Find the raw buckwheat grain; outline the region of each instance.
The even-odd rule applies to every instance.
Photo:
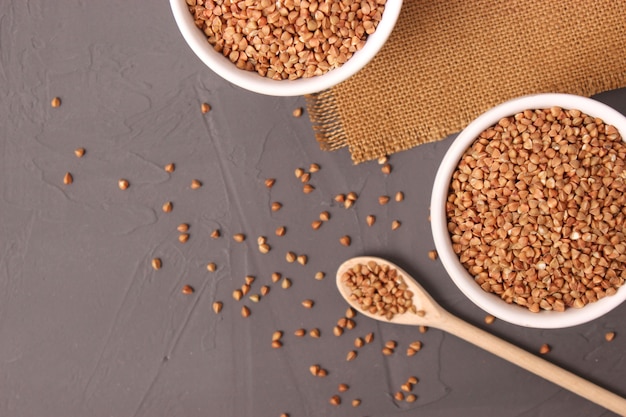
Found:
[[[527,110],[501,120],[481,133],[463,155],[452,177],[446,207],[448,227],[454,250],[461,262],[482,289],[496,294],[508,303],[516,304],[535,312],[543,310],[563,311],[568,307],[580,308],[603,297],[615,294],[626,278],[626,146],[616,128],[579,111],[553,107],[547,109]]]

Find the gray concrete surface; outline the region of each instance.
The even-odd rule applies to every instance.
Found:
[[[348,257],[364,254],[388,256],[416,275],[444,306],[465,319],[533,352],[546,342],[553,347],[548,359],[626,397],[626,305],[588,324],[560,330],[527,329],[497,321],[489,327],[482,322],[485,315],[457,290],[439,263],[426,257],[433,244],[428,221],[428,206],[434,173],[453,137],[391,156],[392,173],[384,176],[376,162],[352,166],[347,151],[323,152],[317,147],[308,117],[293,118],[292,109],[304,106],[304,98],[263,97],[229,85],[204,67],[180,36],[166,2],[40,1],[0,2],[0,392],[0,417],[120,416],[232,417],[375,416],[467,417],[608,416],[613,414],[456,338],[433,329],[421,334],[414,328],[382,324],[357,315],[355,328],[336,338],[331,330],[347,308],[334,288],[333,271]],[[271,289],[258,303],[230,296],[248,275],[256,277],[249,294],[258,294],[264,284]],[[392,396],[410,375],[418,377],[415,403],[396,402]],[[322,170],[312,174],[313,193],[305,194],[293,170],[317,162]],[[599,98],[626,113],[626,90],[601,94]],[[345,361],[355,339],[374,331],[374,342],[359,349],[355,361]],[[358,192],[357,204],[347,211],[332,199],[337,193]],[[380,207],[377,196],[405,192],[405,201]],[[328,404],[341,382],[350,385],[339,408]],[[307,265],[285,262],[287,251],[308,255]],[[387,339],[399,342],[394,356],[383,356],[380,349]],[[293,336],[297,328],[320,329],[321,338]],[[293,280],[288,290],[271,281],[273,271]],[[309,224],[326,210],[332,217],[315,232]],[[423,341],[423,349],[411,358],[404,351],[413,340]],[[313,378],[308,369],[316,363],[330,372],[326,378]],[[190,240],[178,242],[178,224],[190,224]],[[257,236],[266,236],[272,249],[265,255],[257,249]],[[271,348],[272,332],[284,331],[282,349]],[[156,272],[149,264],[153,257],[161,257],[164,266]],[[117,185],[119,178],[126,178],[131,186],[123,192]],[[352,246],[340,246],[339,237],[350,234]],[[374,227],[364,224],[368,213],[378,216]],[[221,315],[212,312],[214,301],[224,302]],[[312,310],[300,306],[304,298],[316,301]],[[618,333],[613,343],[603,340],[606,331]],[[236,244],[231,235],[242,232],[248,239]],[[248,319],[239,315],[243,304],[252,310]],[[199,112],[202,101],[213,106],[208,114]],[[65,172],[72,172],[74,183],[63,185]],[[180,293],[184,284],[196,288],[192,295]],[[174,202],[170,214],[160,210],[166,201]],[[176,171],[168,175],[162,166],[174,162]],[[265,178],[277,178],[273,189],[265,188]],[[82,159],[72,153],[78,146],[87,149]],[[57,95],[63,103],[52,109],[49,101]],[[204,184],[197,191],[190,188],[192,178]],[[269,207],[276,200],[284,206],[274,213]],[[403,226],[392,232],[391,220],[400,220]],[[280,225],[288,230],[282,238],[274,234]],[[216,262],[216,272],[206,271],[207,262]],[[324,280],[313,279],[318,270],[328,274]],[[221,229],[222,237],[213,240],[209,233]],[[358,397],[363,402],[355,409],[349,403]]]

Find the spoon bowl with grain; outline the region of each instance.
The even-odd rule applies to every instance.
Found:
[[[350,258],[338,267],[336,276],[337,286],[340,293],[350,306],[360,313],[373,319],[394,324],[434,327],[452,334],[473,344],[547,380],[622,416],[626,416],[626,399],[522,349],[455,316],[441,307],[419,283],[400,267],[384,259],[370,256]]]

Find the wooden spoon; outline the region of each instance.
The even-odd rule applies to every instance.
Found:
[[[465,340],[518,366],[622,416],[626,416],[626,399],[615,394],[518,347],[472,325],[462,320],[443,309],[406,271],[386,260],[374,257],[364,256],[352,258],[343,263],[338,269],[336,278],[339,291],[346,301],[358,312],[373,319],[391,323],[420,326],[419,325],[438,328]],[[401,314],[397,314],[389,320],[383,316],[373,314],[361,308],[357,301],[351,299],[351,291],[341,279],[343,274],[357,264],[365,265],[372,260],[380,265],[388,264],[391,268],[395,268],[414,295],[412,299],[420,314],[409,312]]]

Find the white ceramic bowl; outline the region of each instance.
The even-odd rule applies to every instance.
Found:
[[[622,135],[626,138],[626,117],[617,111],[600,102],[585,97],[563,94],[540,94],[517,98],[494,107],[477,118],[464,129],[454,141],[444,157],[436,175],[433,187],[431,203],[431,226],[435,244],[439,257],[450,277],[462,292],[474,303],[488,313],[507,322],[522,326],[538,328],[562,328],[585,323],[601,316],[616,307],[626,299],[626,287],[618,289],[615,295],[602,298],[579,309],[567,308],[564,312],[544,311],[533,313],[523,307],[506,303],[497,295],[483,291],[470,274],[462,265],[458,257],[453,251],[447,227],[445,204],[452,175],[463,153],[485,129],[497,123],[501,118],[511,116],[524,110],[548,108],[558,106],[567,109],[577,109],[589,115],[601,118],[605,123],[614,125]]]
[[[255,72],[238,69],[229,59],[213,49],[200,29],[195,26],[194,21],[185,0],[170,0],[170,5],[176,22],[182,35],[195,54],[212,70],[226,80],[245,89],[262,94],[276,96],[297,96],[319,92],[332,87],[344,81],[359,71],[376,55],[388,38],[394,27],[400,12],[402,0],[390,0],[386,3],[382,18],[373,34],[368,36],[365,46],[354,54],[345,64],[322,75],[294,80],[275,80],[261,76]]]

